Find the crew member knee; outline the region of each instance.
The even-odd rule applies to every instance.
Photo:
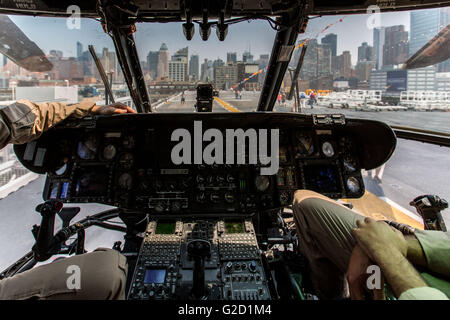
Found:
[[[101,269],[102,276],[95,280],[96,282],[96,291],[98,292],[98,296],[102,299],[125,299],[125,288],[127,276],[127,265],[126,258],[117,251],[109,249],[104,251],[96,251],[95,253],[99,254],[99,260],[103,262],[97,267]]]
[[[316,192],[309,190],[303,189],[299,189],[301,190],[297,190],[294,194],[294,205],[299,205],[305,200],[309,198],[322,198],[324,197],[320,194]]]

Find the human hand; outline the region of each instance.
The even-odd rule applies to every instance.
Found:
[[[102,106],[98,106],[96,105],[92,108],[91,113],[97,115],[106,115],[119,114],[132,113],[136,113],[136,111],[124,104],[120,103],[113,103],[111,104]]]
[[[362,300],[367,299],[369,295],[367,283],[367,280],[369,276],[368,271],[368,267],[374,264],[367,254],[363,251],[359,245],[356,245],[353,250],[350,258],[348,267],[346,275],[347,281],[349,285],[350,297],[354,300]],[[380,282],[381,285],[379,289],[373,289],[370,296],[374,300],[385,300],[384,284],[384,280],[382,278]]]
[[[407,253],[407,243],[402,233],[394,228],[393,228],[383,221],[379,221],[369,218],[365,218],[363,222],[360,220],[356,221],[358,228],[353,229],[352,232],[360,246],[371,259],[379,263],[380,255],[387,254],[392,250],[398,250],[405,258]]]

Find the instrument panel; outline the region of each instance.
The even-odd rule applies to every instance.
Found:
[[[48,173],[42,198],[74,203],[96,202],[158,215],[168,214],[175,215],[191,214],[238,215],[278,208],[291,204],[294,192],[299,189],[309,189],[335,199],[361,197],[365,191],[361,173],[365,158],[363,140],[350,125],[314,125],[307,116],[291,118],[286,121],[267,121],[267,117],[256,116],[266,121],[251,121],[246,125],[234,116],[222,116],[198,115],[191,119],[186,114],[183,120],[172,114],[172,119],[158,115],[125,116],[101,117],[89,122],[80,121],[52,130],[36,141],[15,148],[20,161],[33,170]],[[204,159],[198,159],[195,154],[206,150],[209,142],[201,139],[202,149],[196,149],[193,142],[191,146],[192,163],[174,164],[172,157],[174,147],[180,142],[172,140],[175,130],[182,128],[196,136],[194,121],[203,120],[203,134],[207,129],[215,128],[225,137],[228,129],[277,130],[279,143],[278,170],[274,175],[261,175],[262,161],[258,158],[252,163],[250,155],[251,139],[246,140],[245,161],[239,164],[227,164],[228,160],[221,163],[206,164]],[[270,140],[266,148],[270,151]],[[233,152],[239,153],[237,146]],[[146,118],[153,121],[141,121]]]

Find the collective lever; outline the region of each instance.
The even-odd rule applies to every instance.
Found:
[[[211,244],[207,241],[198,239],[190,241],[187,245],[187,250],[189,257],[193,258],[194,262],[193,277],[193,284],[192,293],[196,299],[200,299],[206,295],[205,274],[205,258],[211,256]]]

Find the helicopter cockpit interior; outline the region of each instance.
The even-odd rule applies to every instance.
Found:
[[[32,172],[46,175],[42,196],[45,202],[38,209],[52,214],[44,215],[40,227],[34,230],[37,246],[16,263],[1,273],[0,278],[9,277],[31,268],[39,261],[44,261],[56,253],[84,254],[84,229],[92,226],[123,232],[125,242],[114,246],[128,259],[129,271],[126,292],[127,300],[264,300],[305,299],[305,291],[295,276],[306,271],[307,263],[297,251],[296,228],[287,222],[295,191],[302,189],[312,190],[335,200],[360,198],[366,193],[362,171],[378,168],[390,159],[396,147],[397,138],[405,138],[449,147],[448,138],[388,125],[376,120],[349,118],[338,112],[331,114],[299,114],[272,112],[299,34],[305,33],[309,16],[365,13],[370,1],[343,2],[278,0],[252,1],[142,1],[98,0],[79,3],[81,17],[96,19],[113,41],[136,114],[97,116],[65,121],[31,142],[14,146],[14,151],[21,164]],[[256,112],[224,113],[204,112],[182,113],[158,113],[154,111],[144,78],[133,35],[136,23],[177,22],[188,41],[198,32],[203,40],[215,36],[225,42],[229,25],[255,19],[267,20],[276,26],[276,34]],[[67,17],[68,2],[34,1],[34,9],[22,9],[9,2],[1,2],[0,12],[10,14]],[[448,6],[450,2],[434,1],[395,1],[380,7],[382,11],[403,10],[436,6]],[[116,207],[70,224],[77,212],[76,203],[97,203]],[[58,215],[65,222],[59,232],[53,234],[54,219]],[[125,226],[108,223],[118,217]],[[105,89],[109,80],[104,75]],[[78,236],[69,244],[66,240]]]

